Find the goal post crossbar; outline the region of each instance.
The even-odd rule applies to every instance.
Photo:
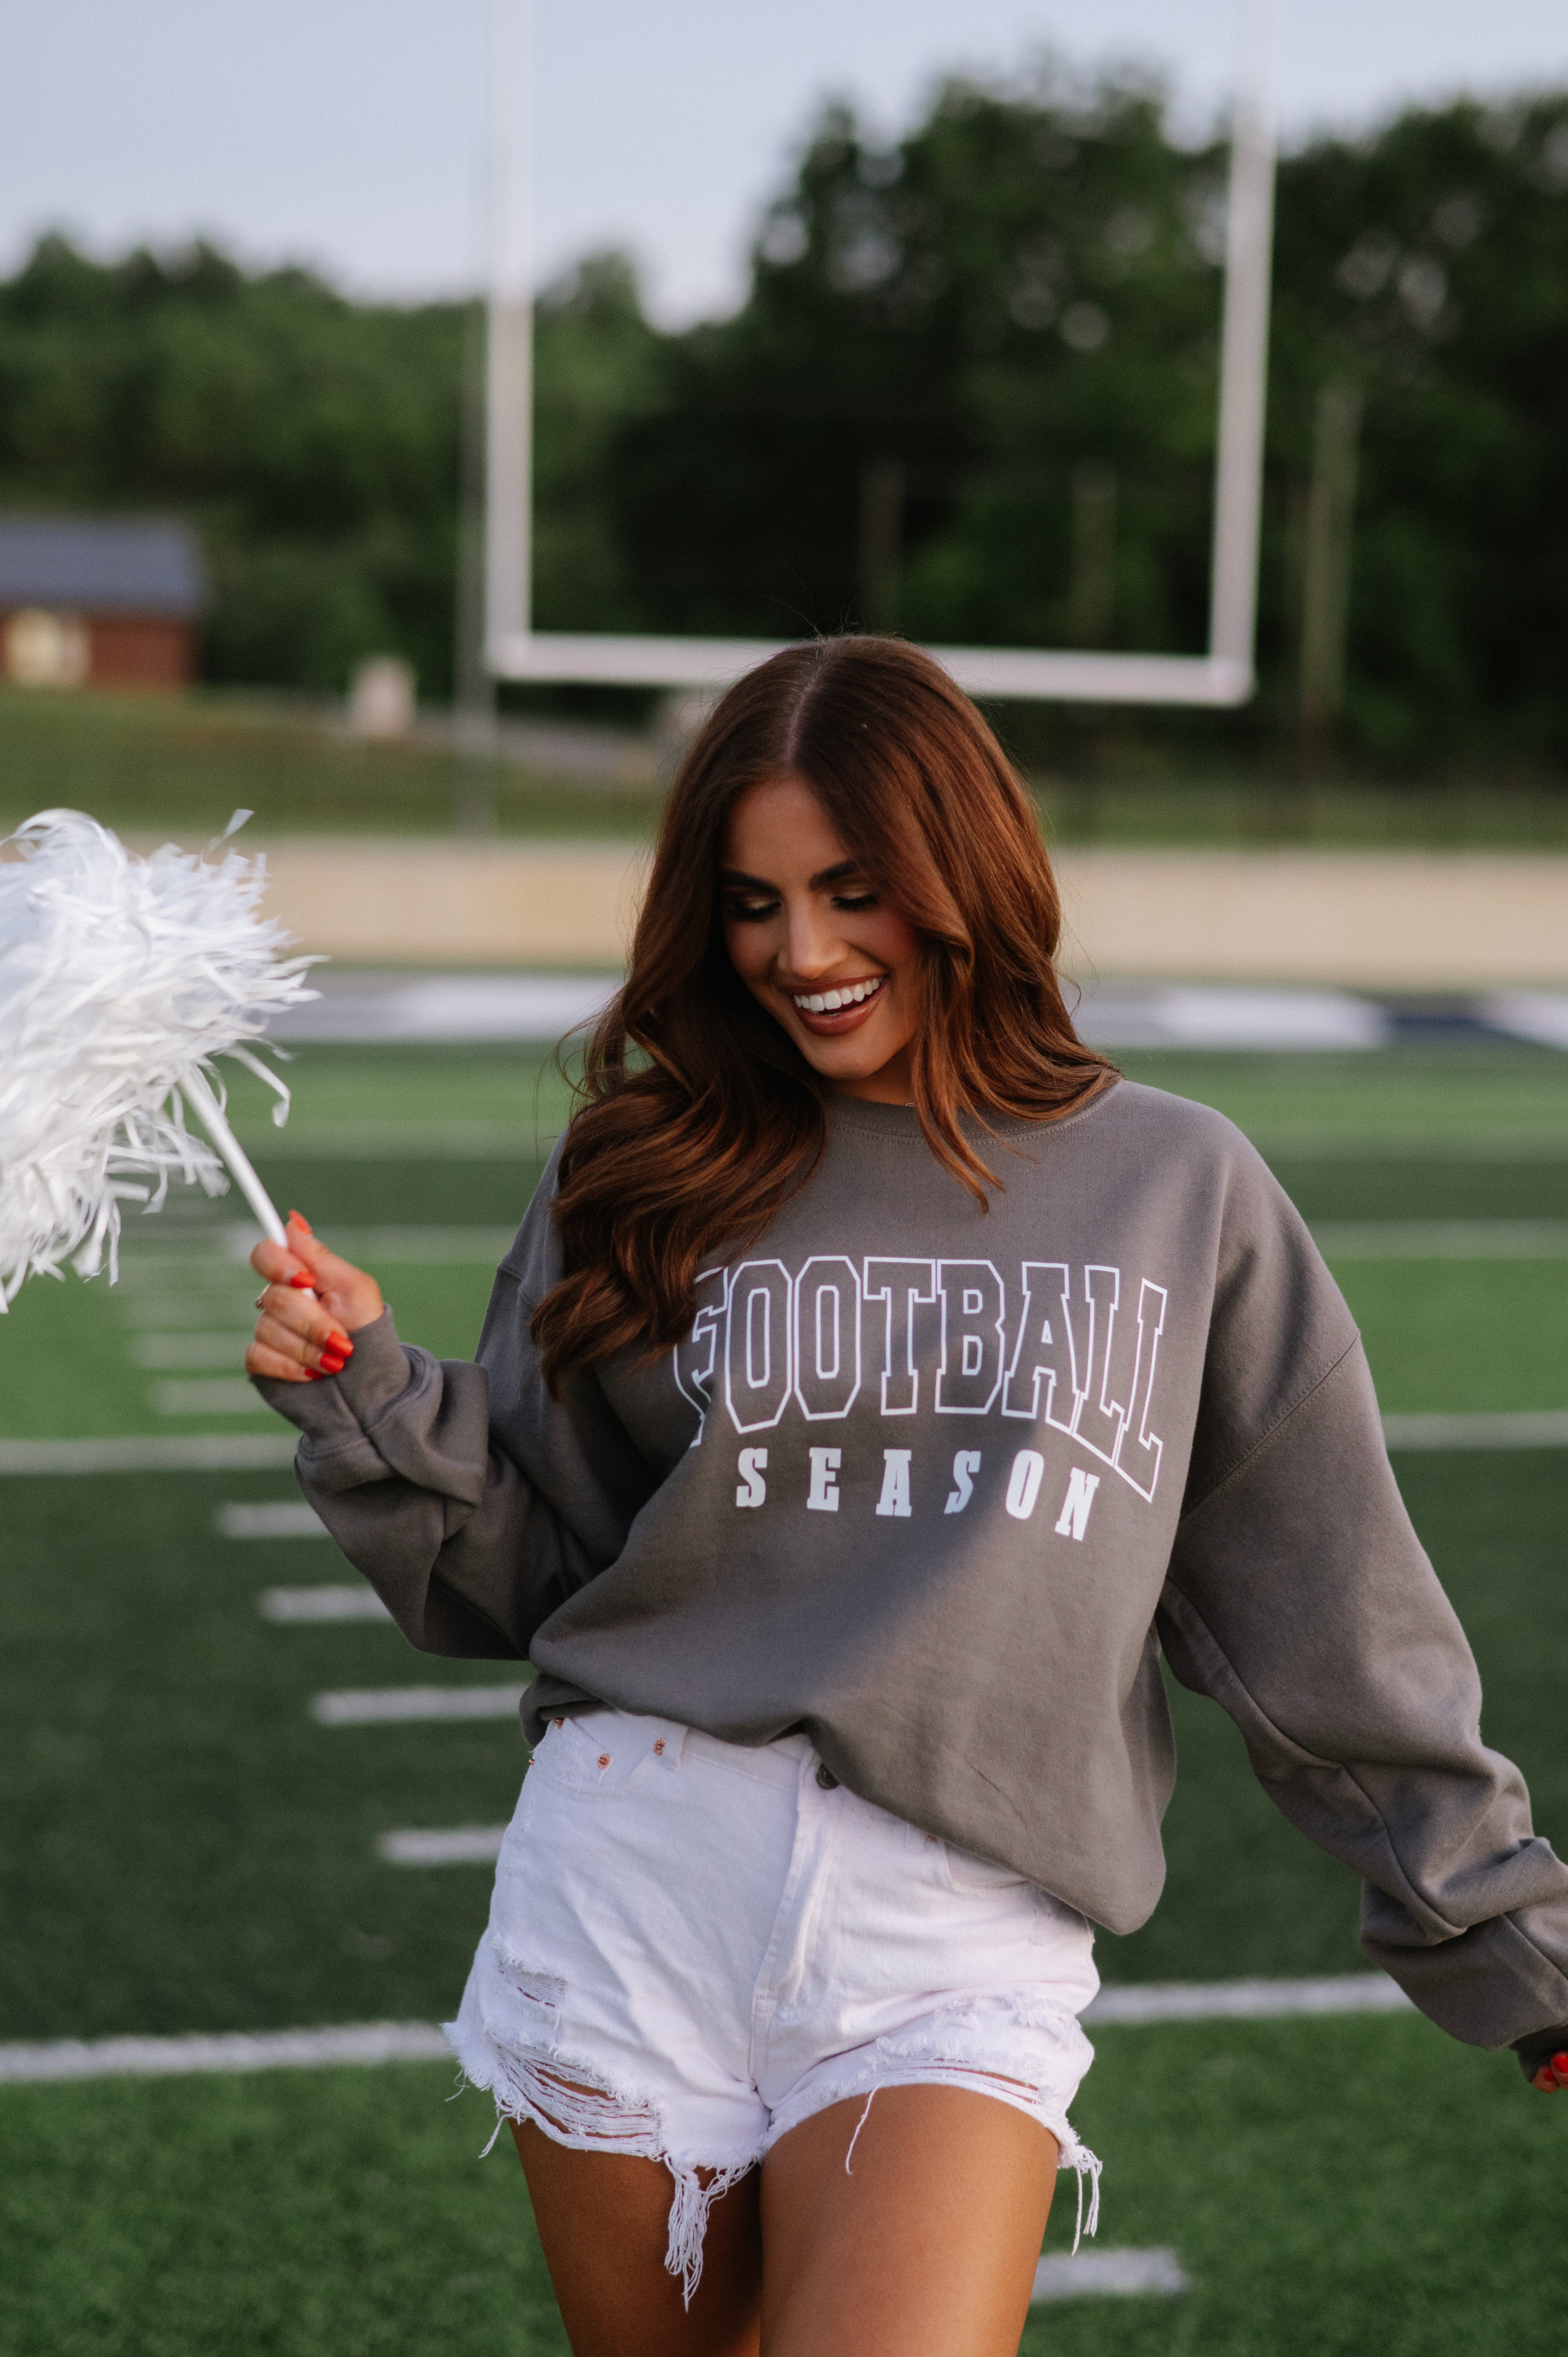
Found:
[[[1274,172],[1273,85],[1276,0],[1242,0],[1242,37],[1231,140],[1217,429],[1208,653],[1199,655],[951,646],[928,648],[965,691],[976,696],[1147,705],[1236,707],[1252,695],[1267,374]],[[497,680],[693,689],[723,686],[796,640],[537,631],[532,627],[532,383],[531,0],[492,0],[489,282],[486,373],[485,665]]]

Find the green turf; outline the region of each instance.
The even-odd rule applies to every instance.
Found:
[[[538,836],[646,838],[656,823],[660,796],[652,786],[625,785],[461,758],[437,742],[371,743],[350,741],[328,709],[215,690],[182,695],[60,695],[0,687],[0,834],[46,807],[80,808],[125,834],[160,840],[170,834],[195,845],[221,833],[237,806],[254,812],[250,834],[259,845],[271,834],[308,833],[449,834],[463,822],[478,785],[500,833]]]
[[[1457,2049],[1420,2020],[1380,2019],[1105,2031],[1076,2113],[1081,2131],[1105,2162],[1104,2244],[1173,2246],[1194,2287],[1179,2299],[1096,2300],[1035,2312],[1025,2335],[1027,2357],[1552,2357],[1563,2344],[1555,2267],[1568,2109],[1531,2097],[1509,2062]],[[552,2357],[566,2349],[509,2145],[478,2160],[489,2123],[480,2097],[446,2103],[451,2073],[437,2065],[0,2092],[0,2143],[16,2164],[0,2174],[0,2341],[10,2357],[396,2357],[439,2349],[445,2357]],[[1062,2179],[1047,2247],[1071,2240],[1072,2179]]]
[[[212,1528],[220,1501],[290,1496],[278,1474],[31,1478],[6,1482],[0,1599],[0,1920],[26,1930],[0,1944],[0,2040],[439,2016],[454,2005],[488,1899],[487,1868],[388,1869],[374,1858],[376,1835],[398,1827],[501,1822],[516,1796],[521,1744],[509,1723],[325,1730],[308,1717],[308,1697],[329,1687],[498,1676],[493,1667],[425,1663],[383,1625],[276,1626],[255,1610],[260,1589],[348,1576],[327,1542],[226,1542]],[[1377,2020],[1106,2033],[1079,2115],[1108,2165],[1107,2241],[1174,2244],[1197,2284],[1190,2297],[1045,2310],[1025,2343],[1036,2352],[1545,2352],[1562,2344],[1541,2256],[1554,2237],[1564,2116],[1532,2102],[1509,2064],[1459,2050],[1418,2022]],[[476,2099],[447,2109],[438,2069],[0,2093],[0,2347],[21,2357],[206,2357],[209,2351],[558,2351],[563,2345],[509,2158],[472,2162],[486,2128]],[[1325,1221],[1568,1216],[1568,1059],[1425,1048],[1358,1058],[1127,1058],[1130,1071],[1219,1103],[1257,1137],[1310,1218]],[[297,1120],[282,1136],[258,1126],[259,1091],[238,1107],[276,1187],[329,1237],[366,1226],[510,1227],[562,1106],[532,1052],[326,1049],[299,1056]],[[1354,1881],[1287,1827],[1250,1776],[1234,1730],[1213,1706],[1175,1695],[1182,1774],[1167,1826],[1169,1891],[1150,1926],[1099,1950],[1108,1981],[1356,1970]],[[1568,1746],[1551,1641],[1562,1589],[1563,1457],[1529,1450],[1400,1456],[1411,1511],[1475,1641],[1487,1686],[1486,1736],[1526,1767],[1544,1830],[1568,1833]],[[0,1329],[0,1435],[268,1430],[265,1415],[163,1415],[132,1353],[146,1332],[244,1331],[255,1279],[221,1248],[233,1201],[132,1223],[124,1286],[31,1284]],[[1502,1410],[1568,1404],[1568,1262],[1353,1260],[1337,1266],[1390,1409]],[[490,1276],[480,1261],[392,1265],[382,1273],[404,1330],[445,1354],[471,1352]]]

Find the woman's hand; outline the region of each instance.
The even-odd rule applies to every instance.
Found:
[[[385,1305],[375,1279],[320,1245],[299,1212],[290,1211],[286,1248],[265,1239],[252,1252],[252,1265],[268,1282],[256,1305],[261,1313],[244,1361],[246,1373],[278,1380],[304,1383],[339,1373],[352,1353],[351,1333],[377,1319]]]
[[[1531,2085],[1541,2092],[1555,2092],[1560,2088],[1568,2088],[1568,2050],[1556,2053],[1532,2075]]]

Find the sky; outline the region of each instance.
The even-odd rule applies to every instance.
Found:
[[[358,294],[414,298],[472,287],[482,274],[489,0],[65,0],[8,15],[0,95],[0,272],[14,269],[41,229],[62,228],[94,254],[113,254],[143,239],[166,248],[204,233],[251,262],[305,261]],[[1218,119],[1230,79],[1240,0],[533,0],[535,274],[544,281],[584,252],[614,243],[639,257],[653,313],[670,325],[725,310],[740,299],[748,237],[821,103],[846,95],[883,135],[907,123],[940,73],[1015,71],[1047,47],[1080,68],[1134,59],[1168,73],[1183,124],[1196,132]],[[1568,6],[1550,0],[1280,0],[1280,113],[1284,136],[1368,125],[1407,102],[1568,84]]]

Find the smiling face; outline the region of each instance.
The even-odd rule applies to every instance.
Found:
[[[725,941],[736,971],[756,999],[789,1036],[811,1067],[842,1093],[891,1103],[911,1103],[908,1049],[919,1020],[921,961],[918,939],[907,922],[879,899],[807,782],[796,775],[765,780],[736,798],[729,815],[719,879]]]

